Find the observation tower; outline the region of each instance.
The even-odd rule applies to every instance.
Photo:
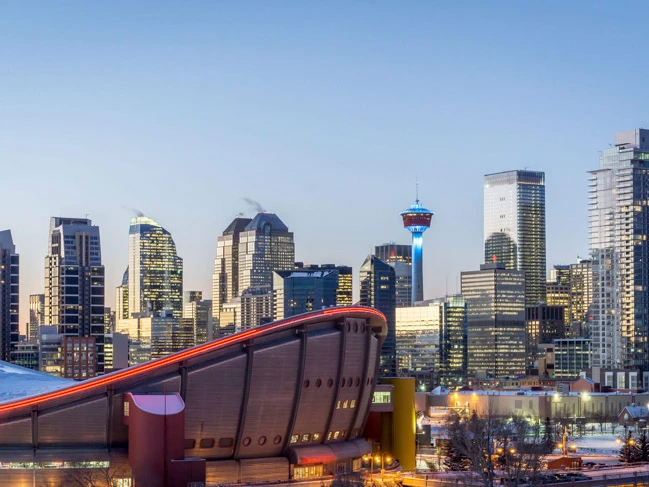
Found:
[[[417,301],[423,301],[423,280],[422,265],[423,243],[423,234],[430,226],[431,219],[434,213],[421,205],[418,196],[418,184],[415,203],[406,210],[401,213],[404,225],[407,230],[411,232],[412,238],[412,306]]]

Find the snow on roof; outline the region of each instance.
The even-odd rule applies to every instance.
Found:
[[[626,406],[624,410],[619,414],[623,416],[624,411],[628,412],[631,417],[635,419],[638,418],[647,418],[649,415],[649,411],[647,407],[643,406]]]
[[[0,404],[11,401],[48,392],[66,387],[74,383],[74,381],[54,376],[22,367],[2,361],[0,361]]]

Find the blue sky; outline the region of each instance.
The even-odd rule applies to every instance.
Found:
[[[638,2],[535,1],[453,2],[156,2],[6,1],[0,13],[0,193],[3,197],[0,228],[10,228],[21,256],[22,322],[26,321],[27,294],[42,292],[49,216],[89,216],[100,226],[107,277],[107,305],[113,306],[113,292],[126,266],[129,207],[139,209],[171,231],[185,263],[185,289],[200,289],[209,294],[217,237],[238,212],[254,212],[242,199],[252,198],[279,215],[295,234],[297,259],[312,263],[338,263],[358,267],[374,245],[386,241],[408,242],[409,236],[400,223],[399,212],[413,202],[415,177],[419,179],[421,201],[436,213],[431,230],[425,236],[425,295],[430,298],[455,291],[460,271],[476,269],[482,260],[482,178],[485,173],[526,167],[546,171],[548,267],[587,255],[586,170],[598,168],[598,151],[612,143],[615,131],[649,126],[649,99],[644,95],[649,77],[647,26],[649,4]]]

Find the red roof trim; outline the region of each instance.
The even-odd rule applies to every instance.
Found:
[[[330,308],[289,318],[248,330],[169,355],[161,358],[106,375],[90,379],[69,387],[0,405],[0,413],[35,405],[49,400],[58,399],[82,392],[116,383],[123,379],[133,378],[183,360],[194,358],[203,354],[270,333],[277,332],[324,318],[334,319],[357,313],[382,319],[385,323],[385,316],[380,312],[372,308],[357,306]]]

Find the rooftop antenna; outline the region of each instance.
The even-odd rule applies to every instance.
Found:
[[[416,178],[416,203],[419,203],[418,192],[418,178]]]

